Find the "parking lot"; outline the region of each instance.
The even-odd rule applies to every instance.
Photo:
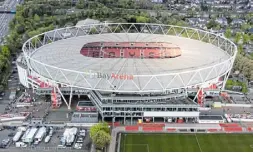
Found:
[[[15,134],[17,131],[10,130],[4,129],[6,130],[0,131],[0,140],[3,140],[10,139],[10,142],[5,149],[1,148],[0,151],[1,152],[34,152],[32,151],[41,152],[81,152],[79,151],[85,152],[89,152],[90,150],[91,144],[91,140],[90,140],[88,131],[87,130],[86,135],[83,140],[83,144],[82,148],[78,149],[74,149],[73,145],[74,147],[75,141],[71,147],[58,147],[59,144],[60,146],[60,137],[63,135],[64,129],[60,130],[56,130],[48,143],[45,143],[44,140],[42,141],[37,145],[29,145],[26,147],[16,147],[14,142],[12,141],[13,137],[7,136],[11,133]]]

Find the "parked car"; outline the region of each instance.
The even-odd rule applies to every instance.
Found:
[[[44,143],[48,143],[50,141],[51,137],[52,136],[47,136],[44,141],[46,142]]]
[[[75,143],[74,148],[77,149],[82,149],[83,144],[81,143]]]
[[[10,137],[12,137],[16,134],[12,133],[9,133],[8,136]]]
[[[78,137],[76,142],[79,143],[83,143],[83,137]]]

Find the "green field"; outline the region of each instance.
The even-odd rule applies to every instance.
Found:
[[[120,152],[253,152],[253,134],[142,134],[144,133],[138,134],[129,134],[121,133]]]

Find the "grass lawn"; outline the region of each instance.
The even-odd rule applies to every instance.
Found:
[[[120,152],[253,152],[253,134],[142,134],[144,133],[136,134],[129,134],[121,133]]]

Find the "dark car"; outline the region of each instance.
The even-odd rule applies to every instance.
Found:
[[[10,137],[12,137],[16,134],[12,133],[9,133],[8,136]]]
[[[5,149],[6,147],[6,145],[0,144],[0,148]]]

